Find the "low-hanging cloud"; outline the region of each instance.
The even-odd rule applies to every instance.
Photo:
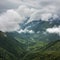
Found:
[[[32,13],[33,15],[34,11],[35,13],[37,9],[31,8],[27,7],[29,6],[22,5],[18,7],[17,12],[22,16],[26,17],[30,17]]]
[[[36,20],[40,20],[40,19],[44,21],[47,21],[52,17],[55,19],[55,18],[58,18],[58,16],[60,16],[60,13],[58,13],[60,10],[59,6],[60,4],[59,3],[60,3],[60,1],[58,0],[56,1],[55,0],[13,0],[13,1],[12,0],[5,0],[5,3],[3,1],[4,5],[9,6],[6,4],[8,2],[12,4],[13,3],[13,4],[16,4],[16,5],[19,4],[20,5],[18,8],[15,9],[8,9],[7,11],[1,14],[0,14],[0,30],[6,32],[16,31],[22,28],[20,28],[20,25],[18,25],[26,20],[26,17],[29,17],[30,19],[27,22],[28,23]],[[0,5],[3,6],[2,3]],[[58,3],[58,4],[57,4]],[[10,5],[11,6],[11,5]],[[11,8],[12,8],[12,7]]]
[[[23,19],[16,11],[12,10],[8,10],[8,11],[4,13],[1,15],[0,16],[0,30],[4,32],[15,31],[19,29],[20,28],[19,24]]]
[[[51,33],[55,33],[59,35],[60,35],[60,26],[56,27],[48,28],[47,27],[46,32]]]
[[[29,33],[31,34],[36,33],[32,30],[24,29],[25,30],[21,29],[21,30],[16,32],[21,33]]]
[[[52,17],[54,19],[58,18],[57,10],[55,6],[54,6],[48,5],[50,6],[47,6],[41,9],[36,10],[32,15],[31,13],[30,20],[29,19],[27,23],[37,20],[48,21],[50,21],[48,20]]]
[[[26,19],[26,17],[30,17],[31,15],[35,10],[32,8],[32,9],[27,7],[27,6],[22,5],[20,6],[16,9],[12,9],[8,10],[0,15],[0,30],[4,32],[8,32],[17,31],[20,29],[20,23],[23,23]]]

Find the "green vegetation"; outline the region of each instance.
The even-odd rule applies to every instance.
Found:
[[[60,47],[59,43],[60,45],[60,40],[58,40],[52,43],[50,43],[44,47],[40,50],[34,51],[31,52],[26,55],[25,56],[23,60],[60,60]]]
[[[17,39],[17,40],[12,37],[10,37],[4,33],[2,32],[0,32],[0,60],[60,60],[60,40],[49,42],[51,43],[42,42],[44,41],[38,41],[40,42],[36,41],[36,42],[33,40],[35,42],[31,43],[31,42],[27,44],[29,45],[28,47],[26,43],[27,43],[26,41],[24,44],[25,39],[23,42],[21,38],[20,40],[22,41],[16,41],[20,39]],[[27,49],[28,49],[28,50],[27,51]]]
[[[18,59],[18,60],[21,59],[23,55],[25,54],[25,51],[23,47],[26,45],[23,44],[18,42],[17,40],[13,39],[12,37],[8,37],[7,35],[5,35],[5,33],[2,32],[0,32],[0,55],[4,56],[5,58],[4,60],[7,60],[8,57],[11,57],[11,60],[15,60],[16,59],[17,60]],[[5,56],[5,51],[7,56],[9,56],[7,57]],[[2,50],[1,49],[2,49]],[[3,53],[3,54],[2,53]],[[13,57],[13,58],[12,58]],[[9,59],[8,60],[9,60]]]
[[[26,56],[25,56],[24,60],[60,60],[60,52],[58,51],[47,51],[45,52],[41,52],[31,53]]]

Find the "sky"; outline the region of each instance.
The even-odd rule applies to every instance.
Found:
[[[44,21],[48,21],[49,18],[53,17],[55,19],[59,17],[60,17],[60,0],[0,0],[0,30],[4,32],[8,32],[17,31],[22,28],[18,25],[27,19],[26,18],[26,17],[30,17],[30,18],[27,23],[31,22],[35,20],[39,20],[40,19]],[[60,27],[59,26],[57,27],[47,28],[46,31],[50,33],[52,33],[51,30],[59,31],[59,32],[60,33],[59,29],[60,31]],[[25,29],[24,31],[26,31]],[[53,34],[54,33],[55,33],[54,31]],[[57,34],[58,32],[56,32]],[[57,29],[59,30],[56,30]]]

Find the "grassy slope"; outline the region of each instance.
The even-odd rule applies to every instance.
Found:
[[[25,56],[23,60],[60,60],[60,41],[59,40],[52,43],[50,43],[47,45],[42,49],[34,52],[34,51],[29,53],[26,55]]]
[[[4,33],[0,32],[0,60],[3,60],[1,59],[6,60],[60,60],[60,40],[55,41],[50,43],[46,45],[42,42],[37,43],[35,46],[28,47],[31,49],[34,49],[29,51],[31,52],[27,51],[29,52],[26,52],[23,47],[25,47],[25,45],[24,45],[11,37],[6,36]],[[44,44],[45,46],[39,49],[40,46]],[[35,51],[35,49],[36,49],[36,50]]]
[[[3,51],[6,51],[6,53],[8,56],[12,56],[14,58],[14,57],[18,59],[21,59],[24,54],[24,52],[25,51],[24,48],[23,48],[25,45],[22,44],[18,42],[19,42],[12,38],[11,37],[5,36],[5,34],[3,32],[0,32],[0,53],[3,52],[3,57],[5,53]],[[2,47],[2,50],[1,50]],[[4,50],[2,51],[2,50]],[[1,55],[1,54],[0,55]],[[15,59],[14,60],[15,60]]]

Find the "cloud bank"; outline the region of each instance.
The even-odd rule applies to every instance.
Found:
[[[48,28],[45,30],[49,33],[55,33],[60,35],[60,26],[56,27]]]
[[[21,29],[21,30],[16,32],[21,33],[29,33],[31,34],[36,33],[32,30],[24,29],[25,30]]]
[[[8,10],[8,11],[4,13],[1,15],[0,16],[0,30],[4,32],[15,31],[19,29],[20,28],[19,23],[22,22],[20,21],[24,19],[15,11],[13,10]]]
[[[5,10],[6,8],[6,12],[4,12],[1,14],[0,15],[0,30],[4,32],[8,32],[17,31],[20,29],[21,30],[20,24],[26,20],[26,16],[27,17],[31,18],[26,22],[28,23],[36,20],[40,20],[41,19],[43,21],[48,21],[52,16],[54,20],[55,19],[59,17],[60,15],[59,10],[60,12],[59,4],[60,6],[60,1],[58,0],[57,1],[53,0],[3,0],[5,1],[1,0],[0,2],[0,7],[2,12],[4,8]]]
[[[20,29],[20,24],[24,22],[26,19],[26,17],[30,17],[31,15],[35,10],[35,9],[27,7],[27,6],[22,5],[20,6],[16,9],[12,9],[8,10],[5,12],[1,14],[0,15],[0,30],[4,32],[8,32],[17,31]]]

